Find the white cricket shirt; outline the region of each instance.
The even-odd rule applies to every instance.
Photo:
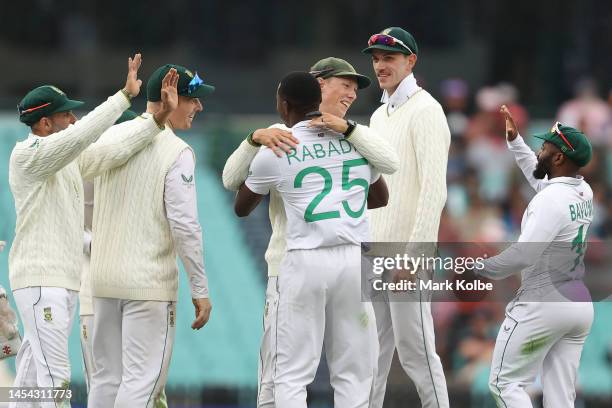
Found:
[[[593,219],[593,193],[590,186],[581,176],[573,177],[558,177],[551,179],[539,180],[532,176],[537,164],[536,156],[519,135],[514,141],[508,143],[509,149],[514,153],[516,161],[532,187],[538,192],[529,204],[523,216],[520,236],[517,242],[498,255],[484,261],[484,270],[477,273],[493,279],[501,279],[521,271],[522,279],[521,290],[533,289],[572,280],[581,279],[584,274],[584,258],[588,229]]]
[[[271,189],[276,190],[282,198],[287,218],[287,250],[308,249],[346,244],[358,244],[369,240],[369,226],[366,218],[367,198],[369,186],[376,178],[367,160],[346,140],[336,133],[326,129],[306,127],[309,121],[301,121],[290,130],[300,142],[297,148],[279,158],[269,148],[262,148],[252,162],[245,184],[252,192],[263,195],[268,194]]]

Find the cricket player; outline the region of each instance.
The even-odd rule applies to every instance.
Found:
[[[574,408],[576,378],[582,349],[593,320],[593,309],[589,293],[582,280],[585,272],[584,261],[588,229],[593,220],[593,193],[588,183],[578,173],[580,168],[588,164],[592,155],[592,147],[586,135],[575,129],[556,122],[549,132],[534,136],[545,140],[537,157],[523,141],[507,107],[503,106],[501,110],[506,119],[507,143],[524,175],[537,193],[528,206],[523,216],[520,235],[517,242],[501,253],[484,261],[484,269],[476,273],[491,279],[502,279],[521,271],[521,286],[516,297],[506,308],[506,317],[499,331],[493,356],[489,385],[499,408],[523,408],[532,406],[526,387],[533,383],[537,375],[541,372],[545,408]]]
[[[141,116],[148,118],[168,106],[173,107],[165,122],[164,129],[151,144],[134,156],[124,165],[103,174],[95,179],[91,275],[94,315],[92,346],[95,367],[88,402],[89,408],[128,407],[153,407],[165,385],[174,341],[178,287],[178,270],[176,255],[180,256],[189,278],[192,300],[195,310],[195,319],[191,326],[195,330],[202,328],[208,320],[211,308],[208,296],[208,285],[203,263],[201,227],[198,220],[195,181],[195,158],[191,147],[175,135],[174,130],[189,130],[196,114],[204,109],[200,100],[215,91],[195,73],[182,66],[167,64],[154,71],[147,83],[147,111]],[[166,85],[164,78],[173,72],[176,77],[173,88]]]
[[[16,217],[16,234],[9,257],[9,276],[18,311],[24,326],[23,342],[17,357],[16,387],[32,383],[33,377],[39,387],[68,387],[70,380],[70,366],[68,358],[68,337],[72,325],[80,282],[83,234],[83,195],[82,178],[91,178],[102,172],[125,163],[129,157],[152,141],[153,137],[160,131],[156,122],[164,115],[159,115],[139,124],[108,135],[102,140],[101,136],[130,105],[130,99],[140,92],[141,81],[136,77],[142,57],[137,53],[128,63],[128,74],[125,87],[78,122],[71,111],[83,103],[71,100],[58,88],[48,85],[39,87],[29,92],[19,104],[20,121],[31,127],[31,133],[25,141],[17,143],[11,155],[9,169],[9,182],[15,201]],[[42,407],[55,406],[55,402],[43,402]],[[63,400],[58,403],[68,407],[69,401]]]
[[[446,174],[450,136],[450,131],[442,107],[429,93],[418,85],[413,73],[419,51],[414,37],[402,28],[390,27],[370,37],[367,48],[362,51],[370,55],[375,73],[383,93],[382,104],[372,115],[369,127],[387,138],[399,156],[402,164],[396,173],[387,177],[391,193],[388,206],[370,212],[373,241],[384,244],[373,245],[369,255],[394,256],[408,251],[410,256],[421,256],[421,252],[413,253],[411,248],[429,247],[437,243],[440,218],[446,199]],[[413,293],[382,292],[373,302],[376,318],[380,348],[378,371],[372,395],[372,408],[383,407],[387,378],[396,348],[403,369],[415,384],[423,407],[430,408],[447,408],[449,404],[446,383],[442,365],[435,349],[435,339],[429,292],[418,290]],[[393,271],[395,281],[413,279],[409,271]],[[422,270],[416,272],[417,279],[431,279],[431,272]],[[399,243],[394,246],[385,243]]]
[[[251,164],[249,175],[236,196],[235,211],[238,216],[247,216],[272,189],[276,190],[282,200],[287,217],[286,238],[287,252],[279,267],[275,356],[275,369],[273,374],[275,407],[306,408],[306,387],[314,378],[324,343],[334,391],[334,405],[340,407],[367,407],[375,368],[376,353],[372,307],[370,303],[361,302],[360,277],[360,243],[368,240],[368,224],[365,214],[366,207],[385,206],[388,195],[384,182],[352,145],[337,134],[323,128],[310,127],[310,117],[317,115],[321,99],[320,83],[308,72],[293,72],[281,80],[277,93],[277,111],[298,142],[298,147],[278,158],[271,149],[262,148]]]
[[[312,119],[310,124],[329,128],[351,143],[376,170],[384,174],[393,173],[399,166],[399,159],[389,144],[377,134],[367,127],[344,119],[348,110],[357,97],[357,90],[366,88],[370,83],[369,78],[356,72],[352,65],[340,58],[328,57],[318,61],[310,68],[310,72],[316,77],[321,87],[322,99],[319,109],[322,115]],[[265,258],[268,264],[268,280],[265,305],[263,334],[260,348],[258,396],[257,408],[274,408],[274,398],[272,374],[275,364],[274,344],[276,333],[277,278],[280,264],[286,252],[286,240],[285,231],[287,219],[281,198],[273,188],[270,192],[269,214],[272,232]],[[223,182],[226,188],[235,192],[246,179],[250,164],[263,145],[271,149],[278,155],[291,151],[298,141],[284,124],[275,124],[266,129],[259,129],[253,132],[249,136],[228,159],[223,171]]]

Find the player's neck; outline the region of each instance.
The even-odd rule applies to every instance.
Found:
[[[303,121],[307,119],[305,115],[300,113],[290,113],[286,122],[286,125],[290,128],[294,126],[298,123]]]
[[[565,169],[554,170],[554,168],[549,175],[548,179],[551,180],[558,177],[565,177],[576,178],[578,175],[578,173],[579,172]]]

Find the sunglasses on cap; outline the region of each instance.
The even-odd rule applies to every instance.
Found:
[[[179,94],[184,94],[185,92],[190,95],[192,93],[202,85],[204,84],[204,81],[198,76],[197,71],[194,76],[188,84],[186,89],[184,88],[180,90],[179,89]]]
[[[49,102],[38,106],[27,109],[20,107],[22,106],[17,105],[18,112],[20,116],[37,110],[45,107],[51,104],[51,102]]]
[[[328,75],[334,72],[336,70],[333,68],[327,68],[325,69],[312,71],[308,72],[316,78],[324,78]]]
[[[557,121],[552,128],[551,131],[559,135],[560,137],[567,146],[573,151],[575,150],[573,146],[566,137],[560,130],[560,126],[564,126],[559,122]]]
[[[375,44],[391,46],[398,44],[402,46],[412,53],[414,53],[409,47],[400,40],[392,36],[385,34],[375,34],[370,37],[368,42],[368,46],[371,46]]]

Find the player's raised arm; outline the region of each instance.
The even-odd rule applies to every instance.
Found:
[[[141,54],[136,54],[133,59],[129,57],[128,66],[128,75],[124,88],[77,122],[71,111],[84,103],[68,99],[65,93],[53,86],[47,85],[36,88],[28,93],[19,104],[20,121],[31,127],[32,133],[29,139],[17,145],[12,156],[13,167],[16,171],[20,171],[22,176],[32,179],[43,179],[55,173],[74,160],[81,152],[98,139],[101,134],[113,124],[123,111],[130,107],[130,99],[139,94],[141,82],[136,76],[141,63]]]
[[[506,105],[502,105],[500,111],[504,116],[506,128],[506,136],[508,148],[514,155],[518,166],[531,186],[538,192],[542,189],[544,185],[542,180],[538,180],[532,175],[537,165],[537,156],[525,142],[519,133],[510,111]]]
[[[161,89],[161,108],[150,117],[145,119],[141,118],[123,123],[117,126],[112,126],[103,133],[98,141],[89,146],[79,157],[79,165],[83,178],[89,179],[113,168],[123,165],[136,153],[152,142],[153,138],[165,129],[164,125],[170,115],[178,106],[177,84],[180,76],[175,69],[170,69],[163,79]]]

